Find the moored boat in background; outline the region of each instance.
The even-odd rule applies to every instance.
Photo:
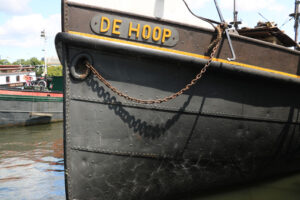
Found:
[[[35,67],[33,66],[12,65],[11,65],[0,65],[0,88],[15,87],[21,87],[29,83],[29,82],[36,81],[37,79],[35,71],[34,72]]]
[[[24,125],[32,125],[39,124],[62,121],[63,119],[63,102],[62,83],[63,77],[52,77],[50,82],[43,79],[35,80],[33,79],[25,81],[28,82],[24,85],[21,81],[17,81],[17,83],[11,83],[7,85],[0,88],[0,127],[4,127]],[[33,83],[34,80],[37,83]],[[49,85],[47,86],[47,81]]]
[[[240,34],[236,31],[231,32],[221,16],[221,23],[195,16],[189,12],[182,0],[150,0],[146,1],[132,0],[63,0],[62,18],[63,32],[56,36],[56,46],[61,62],[64,66],[64,118],[66,194],[68,199],[183,199],[189,196],[197,197],[203,190],[248,182],[278,174],[293,172],[300,169],[299,155],[300,95],[296,92],[300,86],[300,52],[275,43],[278,38],[273,38],[269,41]],[[267,34],[275,29],[271,28]]]

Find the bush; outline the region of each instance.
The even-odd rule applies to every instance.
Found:
[[[62,66],[49,66],[47,70],[48,70],[47,73],[48,76],[63,76]]]

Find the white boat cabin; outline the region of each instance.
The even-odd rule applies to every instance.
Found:
[[[4,85],[12,87],[15,86],[22,86],[26,84],[30,84],[31,81],[36,81],[36,72],[34,71],[35,67],[33,66],[10,65],[0,65],[0,85],[2,86]]]

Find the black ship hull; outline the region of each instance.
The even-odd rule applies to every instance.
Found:
[[[162,104],[146,105],[131,102],[116,95],[92,73],[80,73],[86,69],[76,69],[81,60],[87,60],[115,87],[127,94],[142,99],[161,98],[175,93],[187,84],[201,69],[207,61],[206,59],[154,48],[103,40],[70,33],[59,33],[56,39],[57,52],[64,66],[65,84],[64,103],[66,184],[68,199],[180,199],[184,196],[201,194],[202,191],[212,188],[243,183],[267,177],[271,175],[292,172],[300,170],[299,155],[300,150],[299,119],[300,96],[297,92],[299,88],[298,72],[286,76],[287,72],[273,73],[276,69],[264,68],[264,70],[248,68],[238,64],[214,60],[209,69],[198,82],[178,98]],[[299,68],[299,53],[257,42],[258,49],[280,54],[290,55],[295,61],[278,68]],[[256,42],[236,36],[234,43],[238,47],[244,48],[242,44],[255,46]],[[222,46],[219,55],[228,55],[228,48]],[[268,63],[268,57],[266,57],[261,63]],[[204,34],[215,34],[208,31]],[[73,24],[73,29],[78,27]]]
[[[216,62],[213,67],[201,81],[189,91],[171,102],[155,106],[131,103],[118,97],[92,74],[86,80],[80,81],[70,78],[69,67],[65,66],[67,101],[65,105],[67,165],[71,177],[67,176],[69,189],[73,196],[80,199],[91,199],[102,196],[106,199],[163,199],[167,196],[185,192],[248,181],[276,173],[289,172],[299,169],[299,108],[299,96],[296,92],[299,85],[295,83],[289,83],[285,80],[273,80],[274,77],[234,72],[220,68]],[[112,53],[85,49],[94,59],[94,64],[101,63],[98,70],[105,74],[116,87],[122,88],[132,95],[145,98],[166,96],[173,93],[202,68],[198,65],[161,58],[149,57],[143,58],[132,55],[117,55]],[[70,45],[67,57],[75,57],[83,51]]]

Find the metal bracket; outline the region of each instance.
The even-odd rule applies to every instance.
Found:
[[[233,58],[226,58],[230,61],[232,61],[236,60],[236,57],[234,49],[232,43],[228,28],[225,29],[226,37],[227,37],[229,46],[231,51],[232,57]]]
[[[228,40],[228,42],[232,56],[232,58],[226,58],[230,61],[232,61],[236,60],[236,57],[234,49],[232,43],[231,38],[229,33],[229,29],[227,28],[229,28],[228,26],[225,30],[226,36]],[[218,14],[220,18],[221,22],[225,24],[226,23],[222,15],[221,10],[220,11],[217,1],[218,0],[214,0]]]

